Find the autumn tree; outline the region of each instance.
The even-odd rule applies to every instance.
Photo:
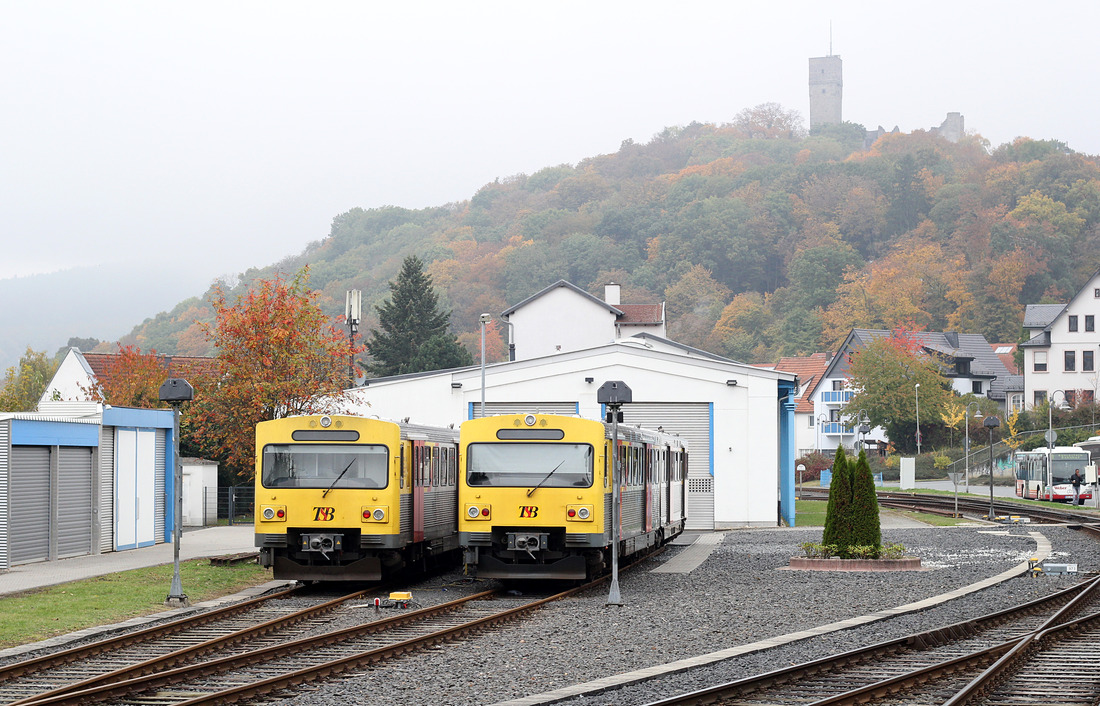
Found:
[[[930,426],[940,419],[953,394],[946,378],[940,373],[935,359],[922,351],[919,335],[903,330],[895,330],[891,334],[874,339],[852,354],[849,366],[849,384],[856,392],[846,405],[847,412],[862,410],[867,413],[872,426],[883,426],[889,437],[897,447],[908,451],[916,448],[917,395],[925,424]]]
[[[90,400],[122,407],[132,407],[150,409],[161,407],[159,391],[167,376],[167,367],[164,361],[154,350],[144,355],[138,348],[131,345],[123,346],[118,344],[118,352],[115,357],[107,361],[101,373],[90,387],[80,387]]]
[[[34,351],[29,346],[17,365],[9,367],[0,386],[0,412],[28,412],[36,410],[38,404],[57,368],[58,363],[47,358],[44,351]]]
[[[396,282],[390,282],[391,297],[377,308],[380,329],[373,329],[367,347],[373,360],[368,369],[375,375],[387,376],[472,365],[473,361],[468,352],[459,345],[454,335],[448,331],[450,312],[438,309],[438,297],[433,288],[432,277],[424,272],[424,266],[419,257],[412,255],[405,258]]]
[[[316,293],[307,288],[309,270],[302,269],[288,281],[281,277],[257,281],[231,305],[221,289],[215,289],[211,298],[216,320],[205,328],[218,353],[212,375],[191,382],[197,392],[185,416],[186,428],[181,432],[198,451],[221,460],[237,477],[247,480],[253,476],[255,427],[257,422],[303,414],[339,413],[346,398],[342,389],[347,380],[349,358],[363,349],[350,344],[347,335],[320,311]]]

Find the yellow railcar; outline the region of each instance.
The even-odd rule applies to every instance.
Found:
[[[460,436],[459,535],[466,567],[481,577],[511,579],[581,579],[601,574],[610,564],[613,536],[613,487],[609,471],[612,455],[612,425],[574,417],[539,414],[520,414],[479,418],[462,423]],[[686,518],[687,449],[683,441],[674,435],[619,425],[620,539],[620,555],[625,557],[655,548],[682,532]]]
[[[454,556],[457,549],[457,430],[350,416],[317,415],[292,417],[259,423],[256,430],[255,515],[255,542],[264,566],[272,567],[275,578],[309,581],[378,581],[387,573],[407,567],[422,568]]]

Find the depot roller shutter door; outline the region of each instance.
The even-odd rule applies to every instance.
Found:
[[[9,494],[10,478],[10,421],[0,422],[0,571],[10,570],[10,547],[8,530],[10,514]]]
[[[154,528],[155,542],[167,541],[166,529],[166,503],[168,478],[171,478],[174,496],[174,489],[175,469],[166,469],[166,443],[167,433],[165,429],[155,429],[155,469],[154,494],[155,502],[154,511],[155,515]],[[180,506],[174,505],[173,510]]]
[[[519,414],[536,413],[572,416],[578,414],[578,402],[486,402],[485,407],[488,416],[511,414]],[[471,406],[473,418],[480,417],[481,402],[474,402]]]
[[[688,479],[688,502],[686,528],[690,530],[714,530],[714,499],[710,452],[712,444],[711,413],[711,403],[670,402],[666,403],[637,403],[623,404],[623,425],[637,425],[654,430],[661,426],[665,432],[677,434],[687,442],[689,458]]]
[[[109,552],[114,549],[115,463],[115,427],[102,427],[100,437],[99,470],[99,496],[97,500],[99,511],[99,553]]]
[[[11,477],[10,554],[12,565],[49,560],[50,538],[50,447],[28,446],[14,446],[12,450]]]
[[[90,554],[92,550],[93,512],[93,488],[92,447],[59,447],[58,454],[57,524],[57,559]]]

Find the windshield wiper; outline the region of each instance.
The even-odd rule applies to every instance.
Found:
[[[564,463],[566,459],[563,459],[559,464],[552,469],[536,486],[527,491],[527,498],[536,490],[554,474]]]
[[[356,459],[353,458],[351,462],[345,468],[337,477],[324,493],[321,495],[324,499],[331,490],[347,471],[351,466],[355,464]]]

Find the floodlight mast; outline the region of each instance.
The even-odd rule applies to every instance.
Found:
[[[621,405],[632,401],[632,391],[623,381],[610,381],[604,383],[597,392],[597,401],[607,406],[607,419],[612,425],[612,454],[610,470],[613,494],[612,509],[612,530],[611,534],[612,552],[612,576],[607,605],[623,606],[618,580],[618,549],[621,538],[621,527],[620,504],[621,496],[620,479],[618,473],[618,423],[621,419]]]

